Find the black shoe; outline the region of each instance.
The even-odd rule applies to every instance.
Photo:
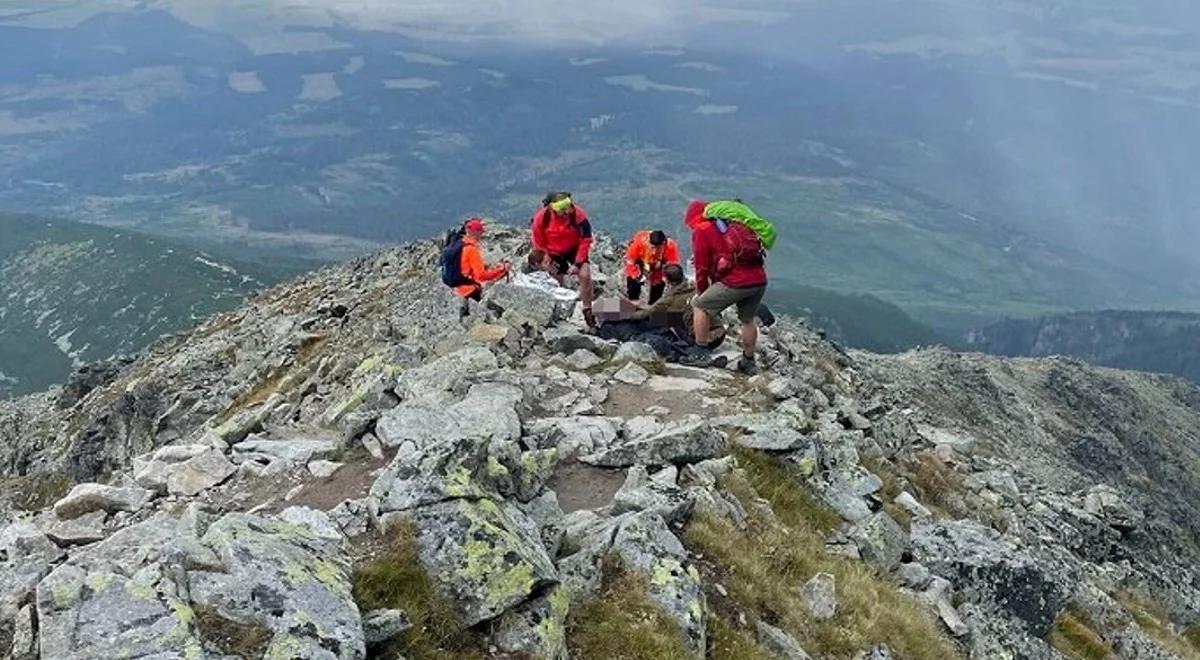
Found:
[[[679,362],[681,365],[705,368],[724,368],[728,363],[728,357],[721,355],[714,356],[710,350],[700,347],[694,347],[680,357]]]
[[[738,371],[745,375],[750,376],[756,375],[758,371],[754,357],[743,356],[738,360],[737,367]]]
[[[757,317],[764,327],[771,327],[776,321],[776,317],[766,305],[762,304],[761,303],[757,311]]]
[[[586,308],[582,310],[583,318],[588,328],[592,328],[593,329],[597,327],[595,316],[591,308]]]

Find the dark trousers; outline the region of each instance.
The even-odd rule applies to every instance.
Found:
[[[632,278],[627,278],[627,297],[631,300],[636,301],[640,299],[643,284],[640,279]],[[652,304],[660,299],[665,290],[665,282],[651,284],[649,292],[648,304]]]

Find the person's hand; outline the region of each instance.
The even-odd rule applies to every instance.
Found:
[[[548,255],[542,264],[543,270],[553,276],[559,276],[559,271],[558,264],[551,258]]]
[[[579,264],[572,264],[568,270],[568,275],[575,275],[580,271],[581,265]]]

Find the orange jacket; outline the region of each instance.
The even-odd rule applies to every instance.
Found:
[[[508,273],[508,267],[502,264],[489,269],[485,265],[482,254],[475,239],[470,236],[463,236],[464,245],[461,252],[460,267],[462,274],[477,283],[462,285],[455,288],[456,294],[462,297],[468,297],[478,290],[482,284],[502,278]]]
[[[668,264],[680,264],[678,246],[674,239],[668,238],[663,246],[657,248],[650,244],[650,230],[644,230],[636,233],[630,242],[625,255],[626,271],[627,277],[638,278],[642,275],[643,265],[649,273],[649,280],[653,285],[663,281],[662,268]]]

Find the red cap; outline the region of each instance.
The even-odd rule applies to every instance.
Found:
[[[481,219],[476,217],[472,217],[465,222],[464,227],[467,231],[477,233],[484,233],[485,227]]]
[[[694,200],[688,206],[684,216],[684,224],[690,229],[694,230],[698,228],[703,219],[703,213],[708,204],[705,200]]]

